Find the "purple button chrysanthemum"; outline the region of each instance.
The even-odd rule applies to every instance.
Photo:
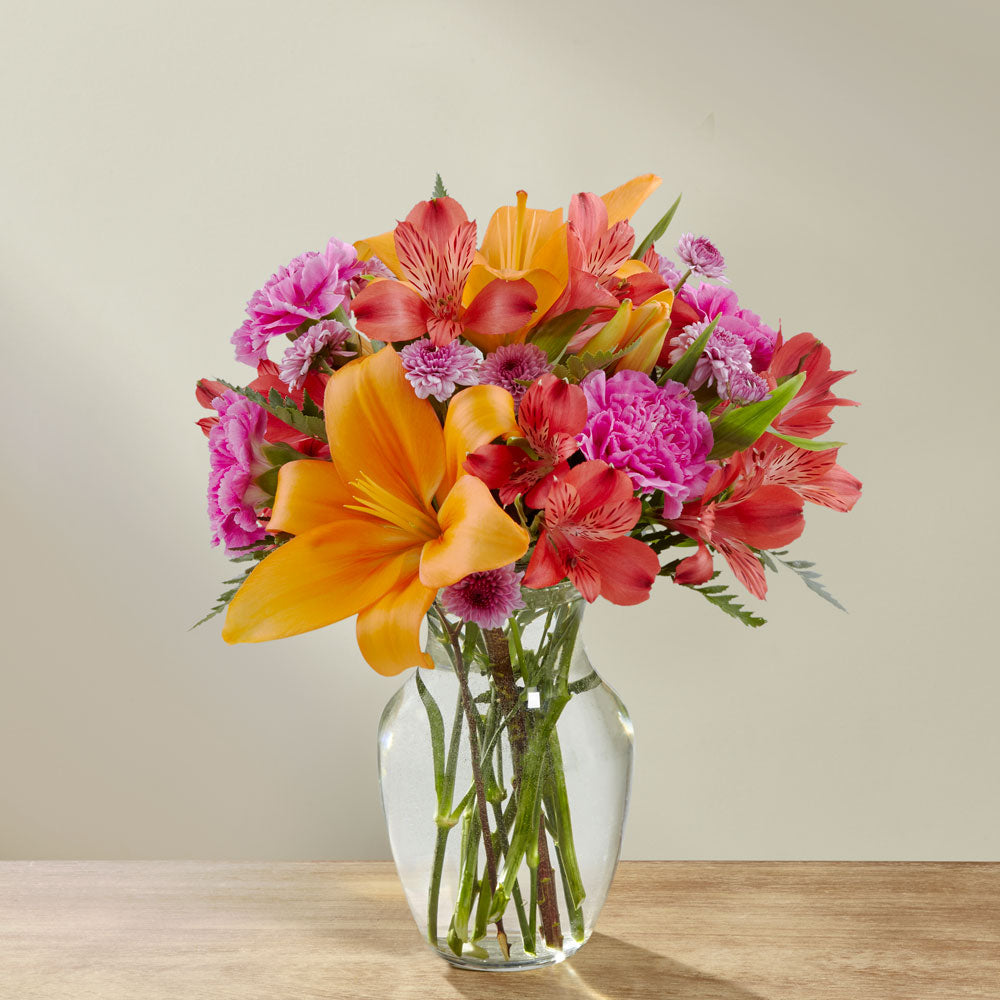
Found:
[[[627,474],[638,491],[647,494],[660,489],[665,495],[664,517],[678,517],[683,503],[700,495],[714,470],[707,457],[713,445],[713,435],[707,416],[699,411],[688,390],[679,383],[668,381],[664,387],[657,386],[648,375],[631,370],[623,370],[608,379],[603,371],[592,372],[581,383],[588,400],[588,422],[578,440],[586,458],[600,459]]]
[[[349,353],[340,350],[350,334],[348,330],[341,322],[326,320],[312,326],[297,338],[285,351],[279,370],[280,378],[293,390],[299,389],[305,381],[314,362],[319,358],[329,360],[335,355],[346,357]]]
[[[692,272],[706,277],[725,281],[725,260],[713,243],[703,236],[695,237],[690,232],[680,238],[676,251],[679,257]]]
[[[521,595],[520,583],[524,573],[517,572],[512,565],[495,570],[473,573],[441,591],[441,601],[446,611],[464,620],[488,629],[501,627],[514,611],[526,607]]]
[[[765,400],[770,397],[770,391],[767,381],[759,374],[752,372],[737,372],[731,376],[725,390],[725,397],[736,405],[741,406]]]
[[[258,522],[257,510],[268,499],[254,480],[270,466],[261,454],[268,417],[261,407],[232,391],[227,391],[212,402],[220,417],[209,433],[210,469],[208,496],[208,512],[213,534],[212,545],[224,544],[227,550],[248,546],[264,538],[266,531]]]
[[[422,399],[432,396],[442,402],[446,402],[454,393],[458,385],[468,386],[478,384],[480,380],[478,369],[483,356],[476,348],[456,340],[444,346],[435,347],[429,338],[423,338],[406,345],[400,352],[406,378],[412,385],[417,396]]]
[[[725,398],[726,388],[731,378],[738,373],[749,374],[753,372],[751,354],[749,348],[740,336],[723,327],[721,319],[711,335],[688,383],[689,389],[696,390],[704,385],[715,386],[720,398]],[[668,356],[672,365],[679,360],[688,348],[707,328],[709,320],[685,327],[671,342],[673,348]]]
[[[272,338],[292,332],[309,319],[317,320],[327,316],[346,301],[351,283],[364,272],[364,264],[359,262],[354,247],[332,237],[323,252],[307,252],[280,269],[251,297],[246,310],[249,318],[231,337],[237,360],[255,366],[266,357],[267,345]]]
[[[550,370],[550,366],[547,353],[535,345],[518,343],[507,345],[502,345],[487,356],[480,370],[480,383],[499,386],[507,390],[514,399],[515,407],[519,405],[528,387],[525,383],[533,382]]]

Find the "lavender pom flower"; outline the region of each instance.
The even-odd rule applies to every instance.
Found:
[[[679,517],[683,503],[701,495],[715,467],[707,460],[714,441],[707,415],[698,411],[696,403],[684,385],[670,381],[660,388],[644,373],[625,369],[609,378],[599,369],[580,382],[588,401],[588,420],[578,440],[585,456],[590,459],[600,459],[627,474],[637,490],[646,495],[660,489],[665,495],[664,517]]]
[[[441,600],[445,610],[467,622],[471,622],[487,629],[500,628],[514,611],[526,607],[521,595],[520,583],[524,573],[515,572],[514,566],[510,565],[496,570],[473,573],[441,591]]]
[[[735,405],[742,406],[762,401],[770,397],[770,391],[767,381],[759,374],[752,372],[736,372],[731,376],[725,389],[725,394],[723,398],[727,398]]]
[[[735,333],[723,328],[720,322],[710,337],[690,379],[687,384],[690,389],[696,390],[704,385],[715,386],[720,398],[726,398],[725,392],[731,378],[738,373],[753,374],[751,354],[744,340]],[[674,339],[669,357],[670,364],[676,363],[690,346],[707,328],[709,320],[685,327]]]
[[[546,353],[536,345],[524,344],[500,345],[494,352],[488,355],[480,370],[480,383],[498,386],[507,390],[514,399],[516,409],[518,407],[528,387],[524,382],[533,382],[549,371],[551,367]]]
[[[267,415],[263,408],[228,389],[224,394],[214,399],[212,404],[219,414],[219,419],[209,432],[210,468],[208,495],[208,513],[213,534],[212,545],[223,544],[229,550],[248,546],[264,538],[266,531],[258,521],[257,510],[267,501],[267,497],[254,480],[270,466],[261,452],[267,423]]]
[[[349,330],[337,321],[327,320],[312,326],[296,339],[285,351],[279,370],[280,378],[293,390],[297,390],[303,385],[312,366],[317,359],[330,360],[333,356],[348,357],[351,353],[340,350],[349,336]]]
[[[695,237],[690,232],[681,237],[676,249],[678,256],[691,271],[704,277],[717,279],[725,283],[725,259],[714,245],[704,236]]]
[[[431,396],[445,403],[454,393],[458,385],[468,386],[480,383],[478,368],[483,356],[476,348],[456,340],[442,347],[435,347],[429,338],[422,338],[405,346],[400,353],[405,370],[405,376],[413,387],[416,395],[423,400]]]
[[[347,300],[351,282],[363,273],[365,265],[359,261],[354,247],[332,237],[323,252],[306,252],[278,270],[261,289],[254,292],[247,306],[248,320],[231,336],[237,359],[254,367],[266,357],[270,339],[292,332],[309,319],[317,320],[327,316]]]

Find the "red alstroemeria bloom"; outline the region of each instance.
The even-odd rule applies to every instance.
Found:
[[[806,380],[797,394],[772,422],[774,429],[784,434],[805,438],[815,438],[829,431],[833,424],[830,412],[836,405],[857,406],[855,401],[837,397],[830,391],[833,385],[852,372],[848,371],[832,371],[830,367],[831,357],[829,349],[810,333],[801,333],[783,344],[780,337],[767,373],[768,381],[774,386],[777,379],[802,371],[806,372]]]
[[[799,537],[804,527],[803,498],[787,485],[765,484],[763,471],[758,467],[748,468],[745,454],[737,453],[712,477],[701,500],[685,505],[682,515],[669,523],[698,542],[698,552],[680,563],[675,572],[675,582],[681,584],[701,584],[711,579],[713,569],[712,556],[705,544],[710,544],[723,555],[738,580],[758,599],[765,599],[767,587],[763,566],[753,549],[771,549],[786,546]],[[728,489],[733,490],[726,499],[717,502],[712,499]]]
[[[554,585],[567,577],[589,603],[600,596],[618,605],[634,605],[646,600],[660,569],[658,557],[649,546],[628,534],[640,518],[642,506],[627,475],[602,461],[595,460],[585,462],[554,478],[544,504],[542,530],[523,580],[525,586],[538,589]]]
[[[567,459],[578,450],[577,435],[583,430],[587,417],[587,399],[582,389],[559,379],[549,372],[529,387],[521,402],[517,419],[520,434],[536,458],[517,445],[486,445],[469,454],[464,467],[498,492],[502,504],[507,505],[523,494],[528,505],[535,508],[542,508],[553,474],[568,472]]]
[[[841,512],[849,512],[860,498],[862,482],[837,463],[838,448],[815,451],[803,449],[766,433],[762,440],[757,443],[749,457],[748,467],[752,469],[752,477],[763,485],[781,485],[789,487],[805,500]]]
[[[590,308],[596,310],[595,321],[605,320],[628,297],[636,306],[669,287],[658,274],[651,274],[647,263],[630,260],[636,236],[628,220],[660,183],[660,178],[643,174],[601,197],[589,192],[576,194],[571,199],[568,216],[567,239],[569,278],[566,289],[547,315],[551,317],[576,309]]]
[[[526,279],[490,281],[466,306],[462,305],[463,292],[473,265],[476,247],[476,227],[459,203],[448,196],[418,203],[393,233],[396,261],[388,255],[386,262],[403,280],[375,279],[354,298],[352,306],[358,328],[370,338],[386,342],[408,341],[429,334],[435,346],[444,346],[468,330],[480,335],[504,336],[527,324],[535,310],[537,292]]]
[[[258,363],[258,375],[248,386],[266,397],[271,389],[275,389],[284,397],[290,396],[300,408],[303,404],[305,391],[317,404],[323,400],[328,376],[318,373],[310,373],[301,389],[292,391],[280,377],[278,365],[266,359]],[[326,457],[329,453],[328,446],[313,437],[300,433],[273,415],[268,414],[265,438],[269,443],[287,443],[307,457]],[[212,400],[226,391],[226,387],[214,380],[200,379],[196,386],[196,399],[204,408],[213,410]],[[206,436],[217,421],[217,416],[203,418],[196,422]]]

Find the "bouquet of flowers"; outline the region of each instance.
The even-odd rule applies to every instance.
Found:
[[[430,943],[461,964],[536,963],[566,955],[585,940],[614,870],[627,798],[631,748],[605,747],[602,761],[621,756],[617,797],[602,812],[620,820],[610,839],[594,838],[593,864],[577,849],[567,779],[570,756],[558,742],[570,703],[604,693],[603,708],[581,718],[582,739],[600,745],[599,728],[625,710],[591,669],[578,641],[580,610],[600,596],[619,606],[644,602],[661,576],[694,591],[750,627],[764,624],[716,578],[718,556],[753,597],[765,598],[767,573],[786,566],[831,602],[811,564],[789,558],[786,548],[803,531],[805,502],[847,512],[859,498],[861,483],[837,463],[839,442],[824,441],[836,405],[855,405],[832,391],[846,372],[831,370],[829,350],[811,333],[786,338],[742,305],[727,281],[723,256],[705,236],[681,235],[670,259],[657,251],[680,199],[638,244],[629,219],[661,181],[645,174],[604,195],[575,194],[567,213],[529,208],[525,191],[494,213],[477,247],[477,226],[440,184],[391,231],[350,245],[337,239],[282,266],[249,300],[246,319],[232,337],[236,359],[257,369],[248,385],[201,379],[196,396],[213,414],[200,421],[211,451],[208,502],[213,538],[242,569],[208,617],[225,610],[224,640],[251,643],[298,634],[356,615],[359,650],[373,669],[387,676],[418,668],[385,712],[381,750],[383,794],[397,865]],[[430,752],[407,782],[433,782],[425,836],[403,832],[422,822],[410,807],[396,827],[387,786],[396,765],[386,738],[412,701]],[[431,678],[445,673],[454,690],[454,723],[446,729]],[[515,946],[502,921],[513,899],[518,923]],[[439,914],[445,894],[452,915],[442,940]]]

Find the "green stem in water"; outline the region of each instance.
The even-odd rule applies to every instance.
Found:
[[[442,822],[444,818],[440,814],[437,818],[437,828],[430,886],[428,896],[428,938],[433,947],[437,947],[437,921],[441,880],[448,837],[454,824],[450,822],[446,825]],[[457,699],[444,775],[444,795],[450,809],[456,777],[458,756],[462,728],[463,710],[461,694]]]

